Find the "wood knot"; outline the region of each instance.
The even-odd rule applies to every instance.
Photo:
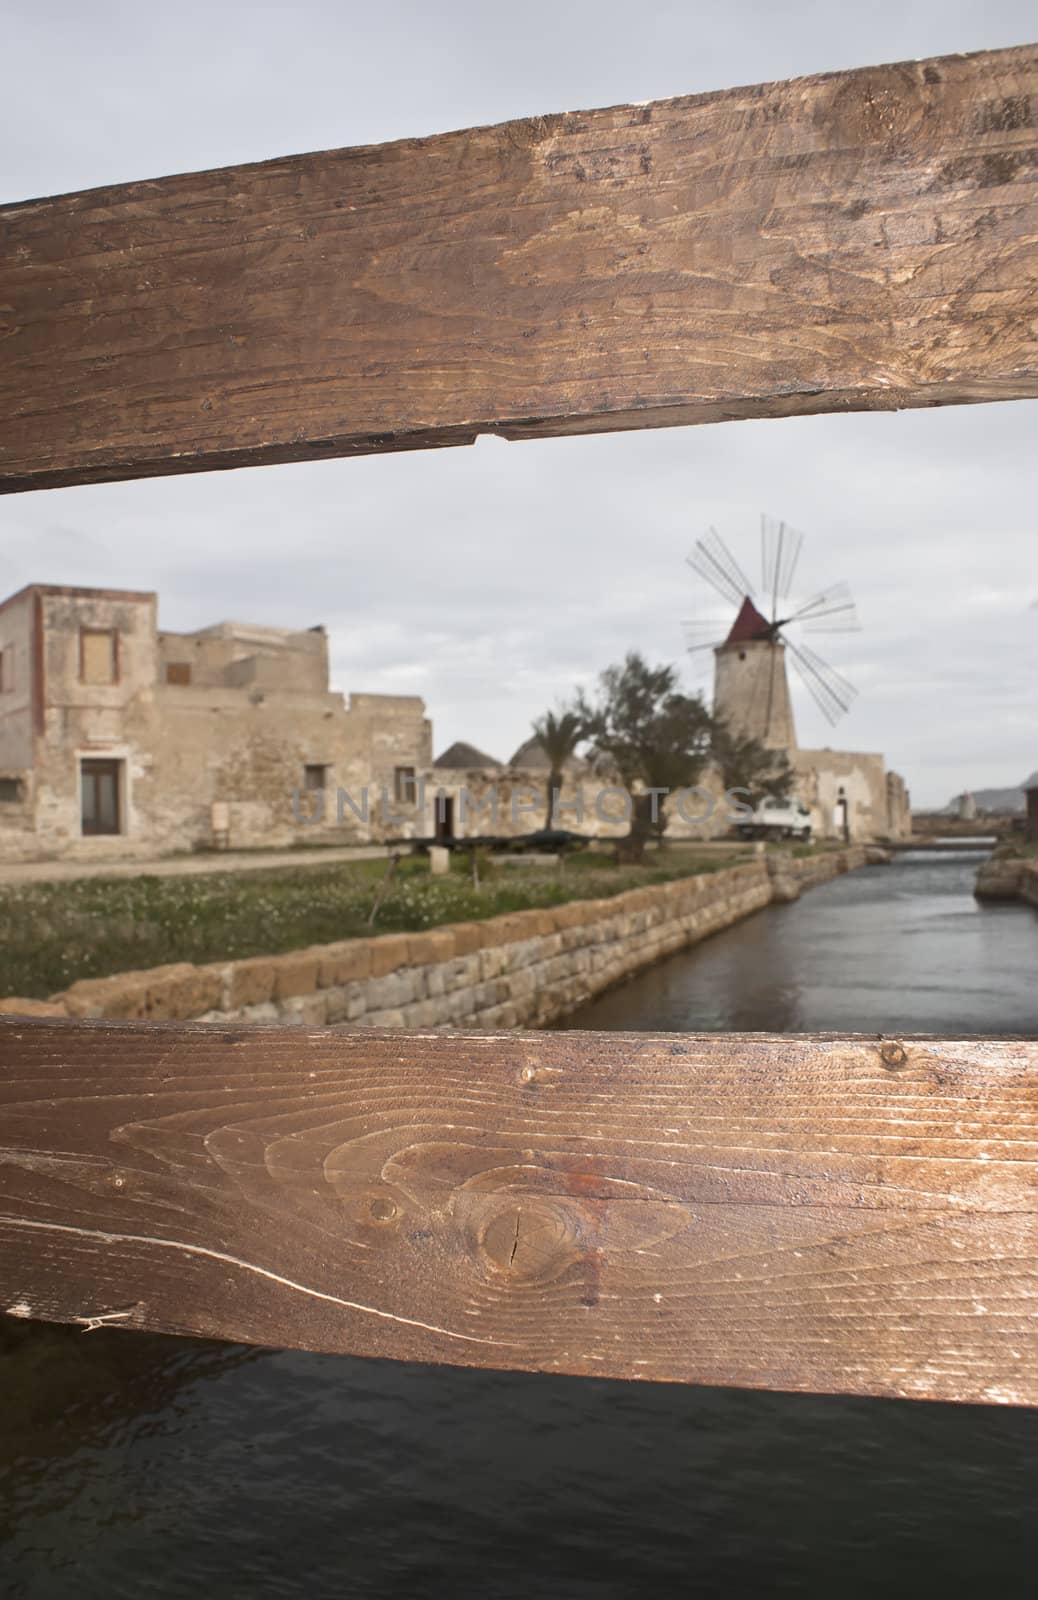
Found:
[[[923,121],[932,89],[928,90],[910,68],[890,67],[857,72],[840,85],[823,116],[848,143],[855,145],[896,145],[906,136],[916,133]]]
[[[563,1205],[544,1195],[517,1194],[513,1196],[500,1196],[478,1229],[477,1240],[480,1253],[492,1271],[518,1281],[533,1282],[554,1278],[581,1253],[576,1220]]]
[[[908,1058],[904,1047],[899,1043],[892,1041],[887,1041],[882,1044],[879,1052],[881,1060],[886,1067],[896,1069],[906,1064]]]
[[[529,148],[551,137],[561,119],[560,113],[549,116],[539,115],[527,118],[514,120],[504,124],[501,131],[506,142],[517,149]]]

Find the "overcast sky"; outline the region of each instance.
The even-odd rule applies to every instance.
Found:
[[[436,751],[463,737],[504,758],[528,735],[530,719],[632,647],[681,666],[690,687],[702,682],[683,653],[682,623],[700,599],[684,557],[704,527],[714,523],[748,565],[755,559],[759,513],[768,510],[807,533],[798,575],[813,588],[848,579],[864,621],[861,634],[811,640],[861,691],[850,713],[833,732],[793,682],[800,743],[883,751],[921,804],[943,803],[960,788],[1013,784],[1038,767],[1038,564],[1034,551],[1038,401],[994,406],[749,423],[514,444],[485,440],[471,448],[153,480],[0,498],[4,594],[32,580],[156,589],[162,627],[188,630],[223,618],[329,629],[335,688],[423,694],[433,718]],[[590,3],[330,5],[36,3],[7,5],[4,94],[0,101],[0,199],[7,200],[550,112],[689,93],[831,69],[1025,42],[1037,31],[1033,0],[840,3]]]

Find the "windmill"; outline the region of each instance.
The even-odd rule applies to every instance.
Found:
[[[786,652],[812,699],[832,726],[848,710],[857,690],[796,634],[858,631],[856,607],[845,582],[828,587],[805,601],[790,600],[804,536],[781,521],[762,515],[760,540],[761,582],[756,590],[716,529],[711,528],[695,545],[687,563],[736,613],[735,620],[702,617],[684,624],[690,653],[714,651],[714,711],[738,733],[754,737],[769,748],[793,749],[797,746],[786,669]]]

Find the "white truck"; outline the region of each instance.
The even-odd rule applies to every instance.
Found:
[[[737,832],[744,838],[790,838],[806,841],[811,840],[812,826],[810,811],[802,801],[791,797],[785,800],[765,799],[755,809],[738,824]]]

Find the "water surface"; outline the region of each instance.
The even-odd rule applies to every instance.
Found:
[[[933,1032],[947,1035],[1011,1033],[1038,1034],[1038,914],[1025,904],[978,902],[973,894],[978,855],[903,853],[886,866],[861,869],[807,891],[797,902],[771,906],[687,951],[672,956],[571,1014],[561,1026],[573,1028],[684,1031],[789,1031]]]

